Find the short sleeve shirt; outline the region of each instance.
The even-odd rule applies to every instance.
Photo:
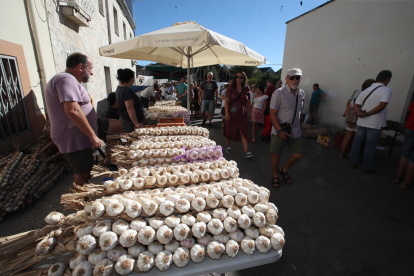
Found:
[[[90,96],[86,90],[77,80],[74,76],[68,73],[58,73],[48,82],[45,93],[46,103],[51,126],[51,136],[52,140],[59,149],[61,153],[69,153],[86,149],[87,148],[92,147],[92,143],[87,135],[77,128],[69,118],[64,109],[63,102],[76,102],[79,104],[82,111],[84,113],[89,124],[97,135],[97,129],[96,114],[91,102]]]
[[[187,89],[187,84],[186,84],[182,82],[181,82],[176,86],[178,95],[180,95],[180,96],[184,94]],[[179,100],[183,101],[187,101],[187,95],[183,97]]]
[[[214,100],[215,94],[216,89],[218,89],[218,86],[216,81],[204,81],[201,86],[201,87],[203,91],[203,100]]]
[[[225,89],[221,92],[221,96],[224,96],[225,97],[226,93],[226,89]],[[222,109],[225,105],[225,98],[222,100],[221,107]]]
[[[118,105],[118,110],[120,119],[124,119],[123,120],[132,122],[127,111],[126,104],[125,106],[125,101],[127,101],[133,99],[135,112],[138,122],[142,122],[144,118],[144,116],[141,99],[137,96],[131,88],[126,86],[118,86],[116,92],[116,98]]]
[[[292,124],[293,119],[295,114],[296,98],[290,90],[289,86],[287,85],[283,87],[276,90],[273,94],[270,105],[270,109],[277,110],[276,116],[278,119],[279,123],[287,123]],[[300,119],[302,111],[305,107],[305,94],[303,90],[297,87],[297,92],[298,102],[296,114],[295,119],[292,126],[292,138],[301,138]],[[272,135],[277,135],[277,132],[274,126],[272,126]]]
[[[414,101],[413,101],[408,108],[410,111],[410,112],[409,116],[407,120],[406,127],[407,128],[413,131],[414,131]]]
[[[320,103],[321,102],[317,100],[325,93],[323,90],[319,89],[318,88],[315,92],[314,90],[311,96],[310,104],[315,105],[319,105]]]
[[[369,111],[378,106],[380,102],[384,102],[389,103],[392,94],[392,90],[388,87],[387,87],[380,83],[375,83],[363,91],[361,93],[354,104],[362,105],[365,99],[374,89],[378,87],[367,99],[364,105],[360,107],[363,110]],[[379,129],[386,126],[387,105],[383,110],[373,115],[365,117],[358,118],[356,125],[369,128]]]
[[[269,97],[267,95],[263,95],[259,97],[255,97],[253,101],[253,107],[259,109],[263,109],[264,105],[264,101]]]

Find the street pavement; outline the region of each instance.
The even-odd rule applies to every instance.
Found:
[[[229,273],[226,275],[273,275],[413,275],[414,267],[414,221],[413,217],[414,203],[414,191],[401,190],[392,180],[398,165],[399,156],[397,147],[389,158],[387,150],[376,150],[374,166],[380,172],[374,176],[361,173],[361,162],[358,169],[350,169],[349,160],[339,158],[339,150],[317,144],[315,139],[303,139],[303,158],[289,172],[292,179],[292,185],[282,184],[278,190],[271,187],[271,156],[268,145],[260,140],[255,144],[249,144],[249,150],[255,155],[250,159],[245,159],[241,143],[232,142],[232,154],[223,153],[226,159],[236,161],[242,178],[250,179],[257,184],[268,188],[271,192],[270,199],[279,208],[279,219],[277,224],[285,230],[286,242],[281,259],[276,263]],[[60,204],[60,194],[68,192],[74,177],[66,173],[66,177],[62,178],[38,200],[23,211],[8,215],[0,225],[0,236],[6,236],[44,227],[43,219],[50,211],[62,211]],[[221,116],[217,114],[213,120],[213,127],[210,131],[210,137],[225,149],[225,141],[220,128]],[[286,162],[290,154],[287,148],[281,157],[281,165]],[[200,126],[201,120],[192,123]],[[66,215],[71,211],[63,211]]]

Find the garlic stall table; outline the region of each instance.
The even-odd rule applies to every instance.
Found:
[[[224,275],[225,273],[268,264],[278,261],[282,255],[282,250],[277,251],[273,249],[267,253],[263,254],[256,251],[253,255],[239,254],[234,258],[230,258],[224,254],[219,260],[213,260],[209,258],[205,258],[201,264],[198,264],[190,262],[185,268],[179,268],[173,265],[167,272],[169,276],[196,276],[213,272]],[[147,276],[162,276],[167,273],[162,272],[157,269],[154,269],[144,274]],[[139,273],[133,273],[129,276],[137,276],[142,275]]]

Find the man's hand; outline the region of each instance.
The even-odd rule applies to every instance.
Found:
[[[279,133],[278,136],[280,140],[289,140],[287,139],[291,137],[292,136],[287,133],[288,132],[283,131]]]
[[[362,111],[358,112],[358,117],[362,117],[360,118],[367,117],[368,116],[367,112],[364,110],[360,110]]]
[[[95,135],[94,135],[90,137],[89,138],[92,143],[93,144],[91,148],[93,149],[100,148],[101,146],[101,140]]]
[[[144,128],[144,125],[139,123],[140,124],[136,124],[135,127],[138,128]]]

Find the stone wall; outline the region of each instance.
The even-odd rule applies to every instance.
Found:
[[[75,52],[81,52],[89,56],[94,64],[93,74],[86,86],[89,93],[93,99],[95,108],[97,107],[97,103],[106,98],[107,94],[104,67],[106,66],[110,67],[112,91],[115,91],[118,83],[116,79],[116,71],[120,68],[128,68],[135,71],[134,66],[131,66],[131,60],[100,57],[98,48],[109,44],[107,17],[109,13],[109,18],[111,34],[111,42],[113,43],[124,40],[124,36],[123,23],[125,23],[127,32],[127,39],[134,36],[134,31],[123,13],[121,8],[116,0],[108,0],[108,14],[105,4],[103,14],[99,11],[98,0],[91,0],[92,10],[90,14],[92,18],[89,22],[89,27],[80,27],[59,13],[58,1],[54,0],[46,0],[47,8],[54,62],[56,67],[56,72],[63,72],[65,68],[66,59],[69,54]],[[114,7],[117,11],[119,28],[119,36],[114,32]]]

